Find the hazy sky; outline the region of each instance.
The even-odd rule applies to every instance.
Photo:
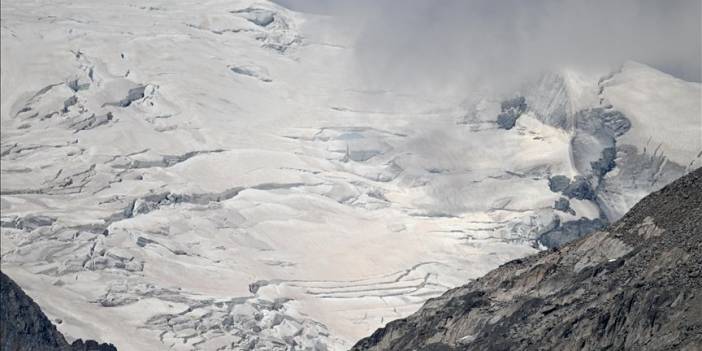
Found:
[[[325,13],[342,16],[359,27],[360,33],[355,44],[359,65],[369,76],[404,84],[420,83],[430,86],[490,84],[497,85],[511,84],[537,72],[570,67],[600,72],[614,69],[628,59],[642,62],[687,80],[700,81],[702,54],[702,0],[420,0],[277,0],[282,5],[302,11]]]

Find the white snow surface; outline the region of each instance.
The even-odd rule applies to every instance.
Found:
[[[620,143],[635,146],[640,152],[652,154],[657,151],[672,161],[684,167],[696,168],[702,166],[702,105],[702,90],[699,83],[686,82],[642,64],[630,61],[623,65],[621,71],[602,83],[603,95],[606,102],[612,105],[618,110],[631,117],[632,129],[621,137]]]
[[[367,88],[353,60],[353,29],[337,28],[334,18],[293,12],[268,2],[243,0],[169,2],[2,0],[1,122],[2,126],[2,269],[19,283],[68,337],[92,338],[113,343],[121,350],[342,350],[386,323],[414,312],[425,300],[482,275],[506,261],[536,252],[530,242],[561,218],[596,217],[598,207],[588,200],[572,202],[577,216],[556,213],[552,205],[561,196],[548,190],[549,175],[575,176],[569,130],[546,124],[531,111],[521,116],[512,130],[498,129],[495,120],[500,101],[487,98],[466,110],[460,98]],[[680,141],[663,149],[673,161],[689,161],[699,149],[699,106],[692,101],[700,86],[629,66],[606,82],[606,99],[635,118],[630,142],[640,146],[643,138]],[[568,98],[582,97],[568,108],[592,105],[596,80],[567,75]],[[672,129],[658,117],[671,105],[691,131]],[[655,95],[654,110],[646,109],[640,99],[647,94]],[[666,96],[655,83],[671,87]]]

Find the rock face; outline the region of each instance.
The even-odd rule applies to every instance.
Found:
[[[28,296],[22,290],[17,284],[4,273],[0,272],[0,304],[2,308],[0,312],[0,349],[10,351],[46,351],[50,350],[71,351],[114,351],[118,350],[111,344],[100,344],[92,339],[84,341],[79,339],[69,344],[62,335],[43,313],[37,304]]]
[[[556,250],[547,251],[527,258],[510,262],[479,279],[427,302],[424,307],[410,317],[394,321],[356,344],[352,350],[629,350],[698,350],[702,345],[702,227],[702,167],[642,200],[620,220],[604,230],[595,232]]]
[[[503,101],[501,104],[501,112],[498,116],[497,121],[498,127],[507,130],[511,129],[515,126],[516,122],[520,115],[526,111],[527,107],[526,101],[524,97],[519,96],[508,100]]]

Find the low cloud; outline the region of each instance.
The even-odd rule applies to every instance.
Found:
[[[593,0],[589,1],[575,0],[442,0],[361,0],[353,1],[331,0],[279,0],[283,5],[303,11],[326,13],[345,18],[359,28],[355,45],[358,71],[371,85],[418,86],[434,91],[464,89],[507,88],[543,71],[567,68],[605,72],[614,69],[627,60],[640,61],[687,80],[700,81],[702,56],[701,1],[697,0]]]

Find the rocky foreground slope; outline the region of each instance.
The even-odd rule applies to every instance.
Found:
[[[407,318],[394,321],[357,343],[353,350],[669,350],[699,350],[702,345],[702,196],[702,167],[690,173],[641,201],[619,221],[603,231],[598,231],[558,249],[507,263],[484,277],[428,301],[421,310]]]
[[[36,303],[28,296],[22,290],[11,278],[0,271],[0,349],[8,351],[47,351],[51,350],[64,351],[114,351],[118,350],[111,344],[101,344],[93,340],[85,340],[79,339],[70,344],[66,341],[64,337],[44,314]]]

